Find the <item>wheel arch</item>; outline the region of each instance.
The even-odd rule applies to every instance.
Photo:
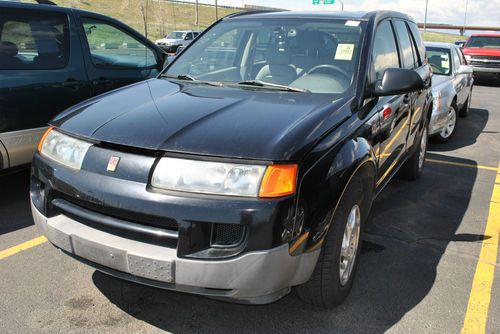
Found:
[[[364,199],[369,204],[364,207],[364,215],[369,212],[375,189],[377,166],[373,148],[365,138],[358,137],[346,141],[342,145],[323,157],[321,161],[308,171],[302,179],[298,199],[298,206],[303,201],[309,211],[313,207],[316,212],[307,212],[305,225],[310,232],[304,250],[313,251],[320,247],[329,229],[333,217],[344,194],[353,180],[362,179]],[[315,185],[308,184],[311,180],[311,175],[322,175],[322,169],[328,169],[324,172],[325,178],[314,180]],[[316,193],[311,195],[311,189],[317,189]],[[313,201],[315,205],[311,205]]]

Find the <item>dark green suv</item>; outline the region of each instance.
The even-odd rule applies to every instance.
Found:
[[[52,5],[4,1],[0,1],[0,170],[30,163],[37,144],[46,127],[47,122],[54,116],[65,109],[83,100],[138,81],[157,76],[165,60],[165,54],[160,48],[136,31],[114,19],[94,13]]]

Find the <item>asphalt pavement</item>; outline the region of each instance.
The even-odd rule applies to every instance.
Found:
[[[467,319],[484,319],[487,333],[500,333],[500,267],[498,262],[488,263],[491,273],[487,277],[477,263],[486,263],[481,252],[483,245],[494,246],[495,235],[485,232],[492,219],[489,215],[500,158],[500,86],[475,86],[469,118],[459,120],[456,136],[448,144],[431,144],[423,177],[418,182],[392,181],[376,201],[366,228],[365,240],[355,283],[351,294],[344,304],[333,310],[321,309],[302,303],[295,292],[273,304],[265,306],[245,306],[210,300],[205,298],[146,287],[107,276],[68,257],[43,240],[37,239],[40,235],[31,218],[28,194],[28,171],[0,177],[0,333],[156,333],[165,331],[176,333],[249,333],[260,332],[331,333],[459,333]],[[493,288],[475,290],[475,286],[485,287],[482,279],[491,279]],[[479,298],[483,306],[475,306],[473,297]],[[488,297],[490,301],[485,313],[483,302]]]

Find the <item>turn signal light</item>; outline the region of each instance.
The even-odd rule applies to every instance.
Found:
[[[298,166],[294,164],[281,165],[272,165],[268,167],[265,174],[260,188],[259,197],[264,198],[270,198],[286,196],[295,193],[297,180]]]
[[[38,152],[40,153],[44,142],[47,136],[53,129],[53,127],[49,127],[45,132],[41,138],[38,145]]]

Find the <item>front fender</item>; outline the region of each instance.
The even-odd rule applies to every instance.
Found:
[[[366,182],[367,193],[373,194],[376,171],[375,155],[372,145],[363,137],[350,138],[331,149],[304,174],[299,185],[298,206],[305,211],[305,229],[309,232],[307,240],[301,250],[312,251],[321,246],[322,241],[328,230],[331,219],[346,188],[354,175],[361,175]]]

